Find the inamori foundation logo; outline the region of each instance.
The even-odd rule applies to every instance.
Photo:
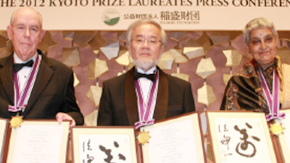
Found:
[[[106,9],[108,10],[104,11],[103,16],[102,14],[104,23],[111,26],[117,24],[120,19],[120,15],[118,11],[114,9]]]

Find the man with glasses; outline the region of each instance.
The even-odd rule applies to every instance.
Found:
[[[167,118],[189,112],[195,111],[195,106],[190,83],[164,73],[157,65],[164,50],[166,43],[166,34],[159,24],[152,20],[138,20],[129,26],[127,31],[128,49],[131,57],[135,66],[123,75],[108,80],[103,83],[103,91],[100,104],[97,124],[103,126],[133,126],[137,129],[142,126],[150,125],[157,121],[163,120]]]

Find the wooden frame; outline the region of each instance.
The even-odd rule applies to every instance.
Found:
[[[164,121],[158,122],[151,126],[142,127],[140,131],[145,131],[149,133],[150,137],[149,142],[141,146],[143,155],[144,163],[156,162],[160,163],[175,162],[192,162],[205,163],[206,159],[204,147],[204,140],[202,135],[201,128],[200,118],[198,114],[194,112],[192,113],[184,114],[180,116],[173,117]]]
[[[206,163],[206,160],[203,143],[203,138],[201,132],[199,114],[194,112],[170,118],[163,121],[157,122],[153,125],[140,128],[140,131],[136,131],[133,127],[114,127],[110,126],[94,127],[72,127],[73,162],[77,163],[82,162],[104,162],[104,159],[110,159],[111,162],[118,162],[117,158],[120,153],[126,157],[126,162],[148,163],[150,158],[152,158],[152,152],[158,152],[159,157],[165,157],[170,155],[169,159],[172,161],[174,156],[178,157],[178,162],[189,162],[185,159],[191,158],[190,161],[202,163]],[[147,143],[141,144],[138,140],[139,132],[149,132],[150,137]],[[154,160],[154,162],[163,163],[167,163],[167,160]],[[114,143],[117,143],[120,148],[127,146],[125,149],[117,149]],[[176,152],[172,151],[168,153],[168,150],[164,152],[166,145],[169,150],[175,150]],[[110,149],[111,151],[110,158],[109,155],[104,153]],[[157,148],[156,143],[159,144],[163,148]],[[165,139],[171,136],[168,142]],[[163,131],[163,134],[158,134]]]
[[[7,119],[4,119],[0,118],[0,161],[3,160],[4,153],[4,149],[6,140],[7,130],[9,122]]]
[[[68,141],[69,129],[70,121],[65,121],[60,124],[55,120],[24,120],[20,127],[14,128],[10,127],[8,131],[7,141],[6,142],[4,158],[4,162],[27,162],[36,161],[41,162],[44,160],[47,162],[52,162],[67,163],[67,153]]]
[[[133,127],[72,127],[72,136],[73,158],[73,162],[77,163],[85,161],[86,162],[94,161],[95,162],[104,162],[104,159],[109,160],[113,162],[118,162],[118,159],[128,162],[133,163],[141,163],[140,158],[136,151],[137,147],[135,141],[136,137],[135,135],[135,131]],[[111,152],[108,151],[111,150]]]
[[[278,135],[280,143],[280,144],[284,158],[285,163],[286,162],[290,162],[290,117],[290,109],[286,109],[284,110],[280,110],[280,113],[285,113],[285,119],[280,120],[284,129],[283,133]]]
[[[230,162],[241,163],[255,163],[259,162],[268,163],[274,163],[278,162],[274,150],[268,126],[265,117],[265,113],[249,112],[221,111],[217,112],[213,112],[207,111],[207,116],[209,133],[210,141],[213,151],[213,162],[220,163],[226,163]]]

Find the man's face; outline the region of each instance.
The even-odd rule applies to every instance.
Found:
[[[260,29],[255,29],[251,32],[249,40],[249,49],[254,58],[261,66],[266,67],[273,62],[276,54],[277,49],[276,51],[278,41],[278,37],[277,39],[269,28],[258,28]]]
[[[44,30],[42,30],[39,15],[34,11],[30,9],[24,9],[17,11],[15,14],[14,20],[12,23],[12,27],[10,24],[7,28],[8,36],[10,40],[11,40],[14,47],[14,49],[19,58],[25,61],[29,59],[36,53],[38,45],[41,41],[44,35]]]
[[[161,38],[161,31],[155,25],[151,24],[141,24],[134,29],[132,33],[131,40],[131,47],[128,47],[129,50],[134,63],[136,67],[143,69],[146,73],[149,69],[157,65],[158,62],[163,51],[162,47]]]

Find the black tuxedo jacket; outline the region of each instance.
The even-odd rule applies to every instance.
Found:
[[[133,68],[126,73],[122,75],[108,80],[103,83],[103,90],[100,103],[98,116],[97,125],[104,126],[116,125],[117,126],[134,126],[135,122],[139,120],[138,114],[137,101],[137,97],[135,91],[135,83],[134,74],[135,68]],[[157,121],[163,120],[167,118],[189,112],[195,111],[195,106],[190,83],[185,81],[169,75],[159,69],[159,80],[157,98],[154,114],[153,118]]]
[[[24,119],[55,119],[56,114],[59,112],[64,112],[70,115],[75,121],[77,125],[81,125],[85,122],[82,114],[76,102],[74,91],[73,82],[73,71],[69,68],[61,63],[53,59],[47,57],[43,55],[38,51],[39,55],[42,55],[42,59],[40,65],[38,73],[26,108],[22,114]],[[13,59],[13,55],[8,56],[8,57],[0,59],[0,117],[5,118],[11,118],[11,116],[15,116],[17,114],[8,111],[8,105],[14,105],[14,94]]]

